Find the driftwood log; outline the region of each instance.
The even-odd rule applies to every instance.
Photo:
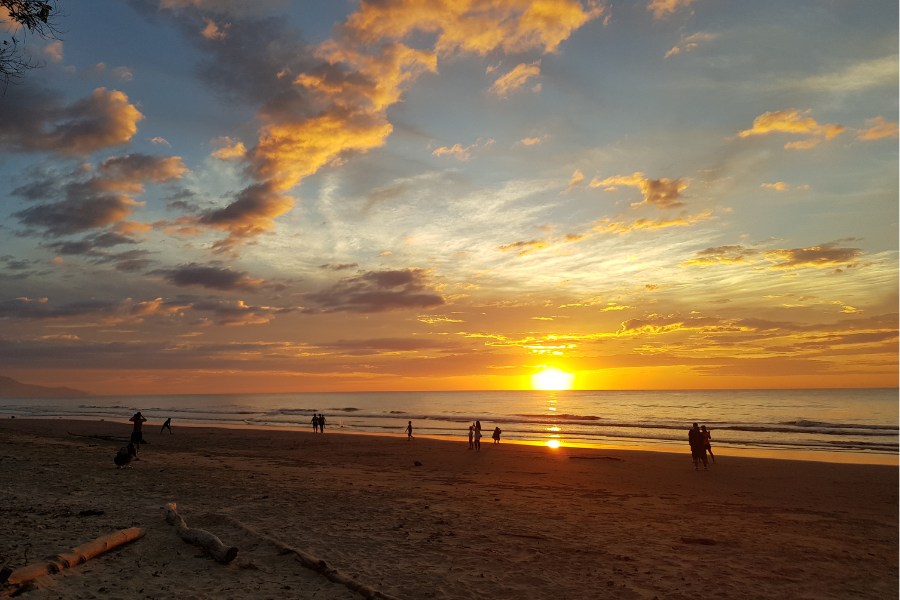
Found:
[[[65,569],[74,567],[106,552],[142,537],[145,533],[144,528],[129,528],[102,536],[90,542],[78,546],[67,552],[48,558],[41,562],[25,566],[10,572],[4,572],[0,580],[0,584],[12,587],[12,591],[21,586],[43,576],[56,574]]]
[[[238,553],[238,548],[226,546],[218,537],[206,530],[188,527],[185,521],[178,513],[176,503],[172,502],[164,506],[166,522],[175,526],[179,537],[186,542],[200,547],[209,554],[217,561],[223,564],[227,564],[234,560]]]

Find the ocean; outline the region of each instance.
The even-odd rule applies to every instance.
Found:
[[[124,421],[139,409],[149,420],[148,429],[171,417],[175,427],[182,424],[264,428],[310,429],[311,415],[321,413],[327,417],[326,431],[403,435],[407,422],[412,420],[416,435],[467,441],[468,425],[480,419],[487,440],[495,427],[501,427],[503,440],[542,444],[548,442],[574,446],[654,447],[665,450],[686,449],[687,431],[694,421],[707,426],[712,432],[713,448],[738,453],[791,457],[846,459],[850,454],[889,459],[898,455],[898,389],[817,389],[811,390],[567,391],[486,391],[126,396],[38,399],[0,399],[0,417],[65,418]]]

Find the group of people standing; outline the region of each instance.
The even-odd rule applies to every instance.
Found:
[[[325,429],[326,419],[323,414],[314,414],[311,420],[311,423],[315,433],[324,433]]]
[[[689,431],[688,438],[695,470],[699,470],[699,467],[702,462],[704,470],[708,470],[707,453],[715,464],[715,458],[711,448],[711,435],[706,426],[700,426],[695,422]]]
[[[469,449],[473,449],[479,452],[481,447],[482,427],[480,421],[476,420],[469,428]],[[499,427],[495,427],[492,436],[494,444],[499,444],[502,431]]]

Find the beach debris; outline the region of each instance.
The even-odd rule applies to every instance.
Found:
[[[316,557],[300,549],[292,547],[277,539],[259,532],[241,522],[226,516],[226,520],[250,534],[271,544],[282,554],[292,554],[297,561],[303,566],[317,572],[329,580],[343,586],[367,599],[388,600],[398,600],[397,598],[375,589],[344,574],[332,567],[324,560]]]
[[[163,507],[165,511],[165,518],[168,523],[175,526],[179,537],[186,542],[200,547],[209,554],[218,562],[227,564],[234,560],[238,553],[238,548],[226,546],[218,537],[206,530],[188,527],[185,521],[177,512],[177,506],[175,502],[170,502]]]
[[[0,594],[5,595],[15,595],[19,590],[39,577],[56,574],[65,569],[74,567],[111,550],[138,539],[144,536],[145,532],[143,528],[132,527],[102,536],[56,556],[46,558],[42,561],[13,570],[5,569],[0,573],[0,584],[6,587]]]

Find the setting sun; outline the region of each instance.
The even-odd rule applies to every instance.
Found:
[[[548,367],[532,375],[532,388],[536,390],[566,390],[571,389],[574,379],[574,374],[562,371],[554,367]]]

